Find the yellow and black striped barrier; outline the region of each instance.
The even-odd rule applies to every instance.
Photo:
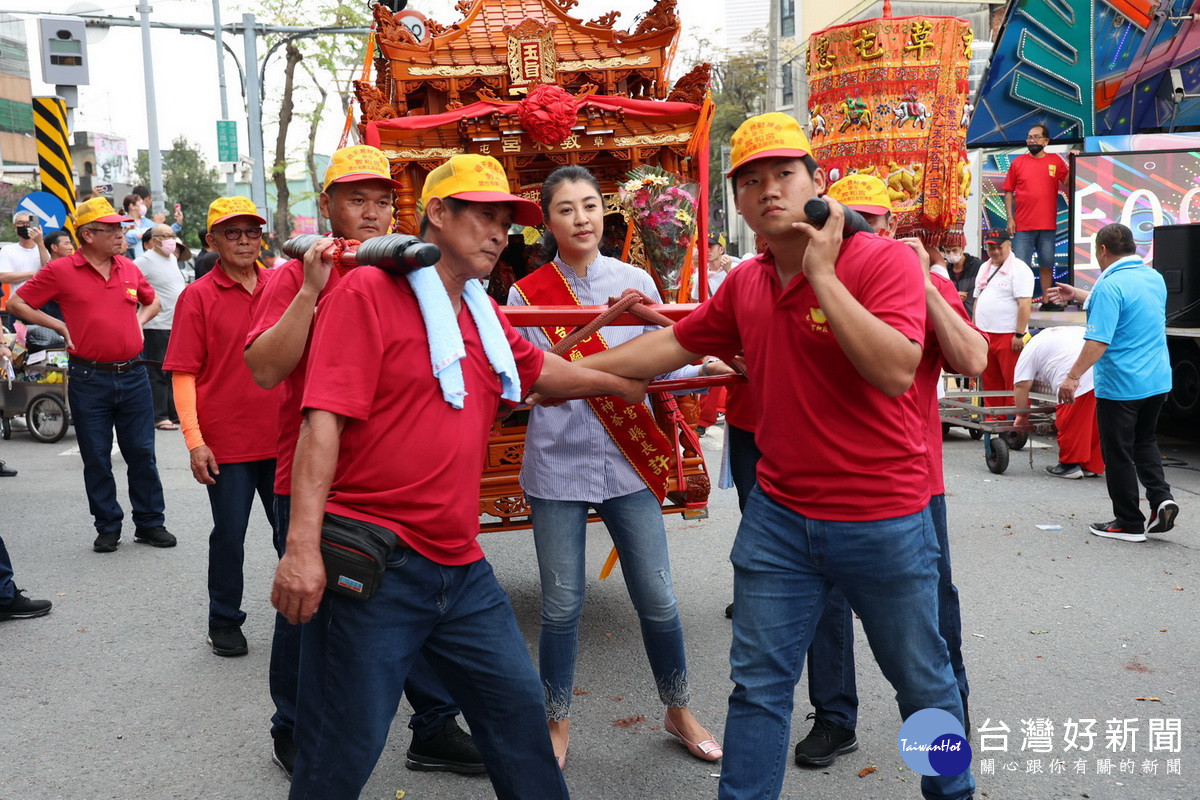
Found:
[[[58,197],[67,208],[68,218],[63,227],[74,233],[73,215],[76,207],[76,198],[71,162],[65,100],[57,97],[33,97],[32,101],[37,149],[42,189]]]

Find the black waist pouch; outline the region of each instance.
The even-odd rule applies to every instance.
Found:
[[[378,525],[329,513],[324,516],[320,545],[327,578],[327,589],[349,597],[366,600],[373,595],[381,583],[389,558],[398,545],[398,538],[394,532]]]

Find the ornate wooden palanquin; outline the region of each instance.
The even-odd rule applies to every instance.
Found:
[[[585,165],[600,181],[607,208],[627,214],[616,200],[617,188],[632,167],[654,164],[702,186],[698,242],[705,243],[710,66],[701,63],[668,88],[668,77],[681,30],[674,0],[661,0],[630,30],[615,29],[616,11],[585,23],[567,14],[578,0],[460,0],[456,7],[463,19],[449,27],[427,19],[427,36],[420,41],[383,6],[375,6],[375,77],[354,83],[361,110],[361,139],[383,151],[399,184],[394,230],[416,234],[419,226],[418,196],[426,175],[452,155],[468,153],[494,156],[504,165],[512,193],[537,200],[544,180],[557,166]],[[490,438],[480,504],[481,513],[500,520],[482,520],[482,529],[527,528],[529,511],[517,481],[524,444],[524,424],[498,422]],[[663,512],[703,515],[708,480],[701,454],[681,446],[687,486],[673,485]],[[566,92],[555,96],[565,138],[550,136],[521,120],[551,107],[540,105],[548,83]],[[524,308],[522,325],[562,324],[579,325],[583,309]],[[646,267],[636,236],[627,247],[627,261]],[[703,257],[696,257],[699,281],[707,291]]]

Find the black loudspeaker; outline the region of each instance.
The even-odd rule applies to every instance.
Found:
[[[1200,326],[1200,224],[1158,226],[1154,230],[1153,238],[1154,254],[1153,266],[1163,276],[1167,290],[1166,310],[1167,326],[1190,327]]]

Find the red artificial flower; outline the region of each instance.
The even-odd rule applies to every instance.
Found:
[[[518,117],[524,129],[534,140],[550,145],[558,145],[570,136],[572,127],[576,121],[576,107],[574,97],[556,84],[541,84],[530,92],[527,97],[518,103],[517,111]]]

